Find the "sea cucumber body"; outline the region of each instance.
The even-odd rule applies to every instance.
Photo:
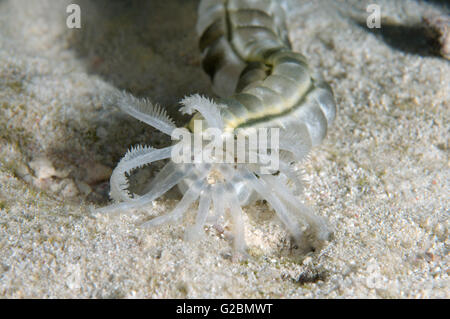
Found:
[[[326,83],[316,81],[312,78],[305,58],[302,54],[292,51],[287,32],[284,11],[276,0],[203,0],[199,5],[197,31],[200,36],[200,47],[203,57],[203,67],[212,79],[215,92],[222,98],[217,101],[224,106],[221,111],[225,129],[230,130],[249,127],[278,127],[288,130],[305,131],[304,141],[311,146],[319,144],[326,135],[327,128],[335,118],[336,108],[332,91]]]
[[[127,93],[120,94],[116,101],[123,111],[172,137],[176,141],[172,146],[160,149],[144,146],[131,148],[118,164],[111,177],[111,196],[116,202],[108,207],[102,208],[97,212],[110,212],[125,211],[144,207],[177,185],[184,195],[171,212],[154,218],[144,223],[144,227],[155,227],[168,222],[179,221],[194,202],[199,201],[195,224],[185,231],[187,238],[197,238],[206,223],[218,223],[223,219],[230,219],[233,226],[233,243],[235,251],[244,254],[246,248],[242,206],[259,198],[265,199],[297,242],[309,241],[309,235],[303,231],[306,225],[310,234],[318,241],[330,240],[330,229],[324,219],[316,215],[296,197],[303,189],[300,172],[294,163],[304,160],[311,147],[321,142],[335,117],[336,107],[331,89],[326,83],[313,79],[304,56],[292,50],[288,37],[283,10],[277,0],[201,0],[197,28],[200,38],[200,47],[203,57],[203,67],[210,76],[219,99],[213,100],[196,94],[183,98],[181,112],[193,115],[186,128],[178,128],[162,108],[145,99],[138,99]],[[128,176],[136,169],[154,162],[171,158],[146,187],[145,194],[136,194],[129,192]],[[250,133],[255,132],[266,132],[262,139],[250,139]],[[249,139],[242,141],[242,133],[249,133]],[[212,135],[220,138],[209,143]],[[224,162],[223,153],[230,155]],[[239,149],[244,156],[239,159]],[[187,136],[183,142],[180,136]],[[181,149],[184,156],[178,156]],[[209,213],[214,206],[213,215]]]

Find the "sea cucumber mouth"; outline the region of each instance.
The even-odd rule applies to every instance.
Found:
[[[222,183],[226,180],[225,179],[221,172],[215,169],[211,170],[207,176],[207,181],[209,185],[213,185],[220,182],[221,183]]]

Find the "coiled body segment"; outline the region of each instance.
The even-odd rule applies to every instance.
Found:
[[[203,55],[203,67],[213,80],[214,89],[222,98],[217,102],[225,106],[221,111],[225,129],[233,129],[243,127],[281,127],[287,130],[306,129],[311,146],[319,144],[326,135],[327,128],[335,118],[336,109],[331,89],[325,82],[317,82],[312,79],[304,56],[292,50],[285,23],[284,12],[278,1],[264,0],[204,0],[199,7],[197,30],[200,36],[200,49]]]
[[[336,110],[332,91],[326,83],[313,79],[304,56],[299,53],[292,51],[285,23],[284,11],[276,0],[202,0],[199,4],[197,30],[199,37],[204,69],[211,76],[215,92],[220,97],[214,101],[198,95],[183,98],[181,112],[194,115],[187,125],[190,140],[205,135],[208,129],[216,129],[220,136],[232,137],[227,140],[234,141],[240,132],[272,128],[279,130],[279,144],[276,151],[264,143],[257,143],[256,158],[266,160],[269,155],[279,155],[279,166],[267,172],[261,170],[262,162],[238,162],[233,155],[230,162],[222,162],[215,152],[207,152],[206,161],[180,162],[175,160],[174,153],[183,148],[180,141],[167,148],[159,149],[139,146],[131,149],[118,164],[111,177],[111,196],[115,201],[113,205],[95,210],[99,213],[123,211],[144,207],[176,185],[182,190],[183,197],[172,212],[152,219],[143,225],[149,227],[179,220],[193,203],[198,201],[198,211],[195,223],[186,233],[188,238],[194,238],[201,234],[203,225],[228,218],[232,220],[235,251],[245,252],[245,240],[241,206],[259,198],[266,200],[295,239],[301,242],[306,227],[318,240],[328,240],[330,230],[323,218],[318,217],[296,197],[303,189],[299,173],[292,163],[302,160],[313,146],[321,142],[334,118]],[[126,93],[116,95],[115,103],[125,112],[173,137],[178,129],[163,109],[147,100],[138,99]],[[127,176],[136,169],[162,159],[169,159],[166,165],[147,185],[145,195],[130,194]],[[209,150],[222,148],[223,142],[208,144]],[[204,123],[199,128],[195,124],[199,122]]]

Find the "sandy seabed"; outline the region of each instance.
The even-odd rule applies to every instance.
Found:
[[[47,0],[2,0],[0,4],[0,296],[11,298],[224,298],[449,298],[449,139],[450,63],[430,50],[419,26],[423,15],[449,13],[441,1],[361,1],[355,0],[289,1],[288,24],[294,48],[306,56],[312,68],[322,74],[334,90],[338,106],[338,116],[323,144],[313,150],[309,159],[303,166],[307,183],[302,199],[320,215],[326,217],[334,230],[334,238],[321,250],[301,253],[291,245],[289,237],[267,204],[259,203],[245,208],[245,226],[250,258],[242,262],[232,261],[230,242],[213,228],[207,228],[203,239],[194,243],[183,241],[184,228],[192,221],[192,214],[182,224],[162,226],[154,230],[140,229],[136,224],[167,212],[180,200],[176,191],[156,201],[145,210],[123,215],[92,217],[88,208],[108,203],[109,177],[118,160],[132,144],[146,144],[161,147],[171,143],[166,136],[124,114],[106,102],[111,92],[124,89],[165,106],[181,125],[185,119],[177,115],[178,102],[185,94],[200,93],[212,96],[209,80],[202,70],[195,31],[197,0],[143,1],[76,1],[82,8],[82,29],[66,28],[66,6],[73,1]],[[382,29],[369,29],[366,25],[368,3],[381,5]],[[137,179],[150,179],[154,168],[143,172]]]

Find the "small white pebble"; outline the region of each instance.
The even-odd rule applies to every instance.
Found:
[[[76,186],[73,180],[69,179],[64,179],[61,183],[67,184],[62,188],[61,195],[65,197],[74,197],[79,194],[79,191]]]
[[[29,165],[32,169],[33,170],[36,177],[40,180],[47,179],[52,177],[65,178],[69,175],[70,171],[68,169],[58,170],[55,169],[51,161],[45,157],[39,157],[37,158],[32,160],[29,164]]]
[[[41,180],[49,178],[53,176],[56,176],[56,171],[52,164],[47,158],[43,157],[39,157],[30,162],[29,165],[33,170],[35,174],[36,177]]]

